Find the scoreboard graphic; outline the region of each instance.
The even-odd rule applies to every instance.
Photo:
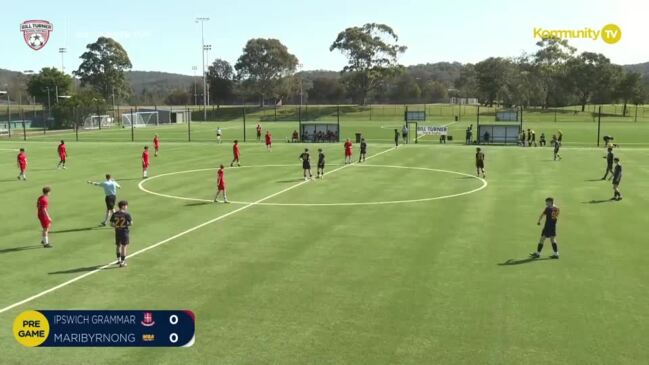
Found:
[[[27,347],[191,347],[195,340],[195,316],[192,311],[184,310],[162,310],[94,311],[72,310],[67,311],[49,310],[31,310],[20,313],[13,323],[13,334],[17,341]]]

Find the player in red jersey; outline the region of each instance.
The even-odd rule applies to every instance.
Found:
[[[52,246],[49,242],[48,232],[51,226],[52,221],[48,211],[49,203],[49,199],[48,199],[51,188],[46,186],[42,190],[42,195],[38,198],[36,206],[37,208],[37,216],[40,222],[42,230],[42,237],[41,244],[46,248],[51,248]]]
[[[233,149],[233,161],[232,161],[230,166],[233,167],[235,162],[236,162],[238,167],[242,166],[240,164],[240,151],[238,143],[238,140],[234,140]]]
[[[268,151],[271,151],[272,149],[272,136],[268,130],[265,135],[265,144]]]
[[[155,151],[154,156],[157,157],[159,152],[159,138],[157,134],[155,134],[154,137],[153,142]]]
[[[218,202],[217,199],[220,193],[222,192],[223,194],[224,203],[229,203],[226,192],[226,184],[224,178],[224,165],[221,164],[219,169],[217,172],[217,192],[215,196],[214,201],[215,203]]]
[[[67,151],[65,143],[62,139],[57,149],[57,150],[59,157],[60,160],[57,166],[57,169],[62,167],[63,169],[67,168],[65,167],[67,156]]]
[[[24,148],[20,148],[19,153],[17,156],[17,163],[19,170],[18,180],[26,180],[27,158]]]
[[[348,138],[344,144],[345,154],[345,164],[348,164],[352,162],[352,147],[353,145],[349,139]]]
[[[149,157],[148,146],[144,146],[144,150],[142,154],[141,159],[143,171],[143,178],[147,178],[148,177]]]

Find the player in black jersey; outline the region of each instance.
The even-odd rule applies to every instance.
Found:
[[[359,161],[357,162],[364,162],[366,158],[367,148],[367,144],[364,138],[362,138],[360,144],[360,150]]]
[[[305,149],[303,153],[301,154],[299,158],[302,162],[303,171],[304,175],[304,180],[307,181],[312,178],[310,162],[310,155],[308,151],[308,149]],[[307,175],[307,171],[308,173],[308,178]]]
[[[128,202],[124,200],[118,203],[119,210],[112,215],[110,220],[111,224],[115,229],[115,236],[117,263],[121,267],[127,266],[126,261],[126,248],[129,243],[129,228],[133,223],[131,215],[127,212],[128,206]]]
[[[324,174],[325,162],[325,156],[322,150],[323,149],[318,149],[318,155],[317,174],[317,178],[323,178]]]
[[[554,135],[553,134],[552,142],[553,148],[554,146],[553,158],[556,162],[557,158],[560,160],[563,159],[559,153],[559,152],[561,145],[561,140],[559,139]]]
[[[605,180],[610,172],[612,176],[608,179],[612,179],[614,175],[613,167],[614,159],[613,148],[608,146],[607,151],[607,155],[603,157],[605,158],[607,163],[604,177],[601,178],[601,180]]]
[[[622,196],[619,187],[622,177],[622,166],[620,163],[620,159],[616,157],[614,159],[615,166],[613,172],[613,177],[612,182],[613,186],[614,194],[613,198],[610,200],[618,200],[616,201],[622,200]]]
[[[484,166],[485,159],[485,155],[481,150],[481,148],[477,148],[476,151],[475,157],[476,161],[476,166],[477,174],[478,178],[482,172],[482,174],[483,178],[486,178],[485,165]]]
[[[554,205],[554,199],[551,197],[547,197],[545,201],[546,205],[537,222],[537,226],[541,224],[541,219],[545,216],[545,223],[542,231],[540,240],[537,246],[537,251],[530,254],[531,258],[539,258],[546,238],[550,238],[554,253],[550,257],[554,259],[559,259],[558,245],[556,239],[556,227],[560,211],[558,207]]]

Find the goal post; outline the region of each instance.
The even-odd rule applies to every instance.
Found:
[[[107,115],[98,115],[92,114],[85,117],[83,121],[82,129],[96,129],[109,128],[114,125],[114,120],[111,116]]]
[[[146,127],[150,125],[158,125],[159,121],[159,115],[157,111],[148,111],[146,112],[140,112],[126,113],[122,114],[122,126],[126,128],[127,127],[133,127],[135,128]]]

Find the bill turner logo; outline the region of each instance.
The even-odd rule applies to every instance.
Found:
[[[28,20],[20,24],[20,29],[23,34],[23,37],[27,45],[34,50],[39,50],[43,48],[47,43],[49,39],[50,34],[53,30],[53,26],[50,22],[43,20]]]
[[[577,29],[555,29],[533,28],[533,32],[534,38],[546,39],[554,37],[564,39],[590,39],[595,41],[601,38],[606,44],[615,44],[621,39],[622,33],[620,27],[614,24],[606,24],[601,30],[597,30],[589,28]]]

